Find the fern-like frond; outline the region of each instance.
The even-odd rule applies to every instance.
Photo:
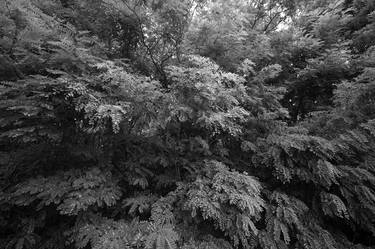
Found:
[[[39,208],[53,204],[58,206],[57,208],[61,214],[70,215],[76,215],[78,212],[87,210],[91,206],[113,206],[121,196],[120,188],[117,186],[115,178],[112,177],[110,173],[106,173],[97,168],[93,168],[84,172],[79,170],[72,170],[65,172],[60,172],[54,176],[44,177],[38,177],[25,182],[18,185],[12,192],[8,193],[7,201],[12,204],[19,206],[26,206],[30,205],[37,200]]]

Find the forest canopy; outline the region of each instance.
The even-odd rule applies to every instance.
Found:
[[[375,1],[369,0],[0,0],[0,248],[11,249],[298,249],[358,249],[375,248]]]

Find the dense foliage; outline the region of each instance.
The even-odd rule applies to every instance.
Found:
[[[294,248],[323,249],[375,248],[375,2],[371,0],[320,1],[316,0],[256,0],[250,1],[218,0],[214,1],[182,0],[0,0],[0,248],[31,249],[38,248],[53,249],[76,248],[111,249],[133,248],[160,249],[229,249],[233,248],[280,249]]]

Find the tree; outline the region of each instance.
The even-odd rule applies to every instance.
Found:
[[[279,249],[296,248],[316,249],[349,248],[372,248],[375,244],[375,158],[374,47],[370,41],[360,51],[355,44],[357,33],[345,30],[359,13],[348,14],[345,9],[359,2],[333,2],[336,7],[313,14],[306,3],[259,1],[250,10],[259,8],[271,13],[256,21],[255,29],[246,30],[247,20],[256,20],[257,12],[239,9],[251,3],[226,1],[200,3],[202,20],[193,20],[193,2],[157,1],[95,1],[90,5],[85,1],[18,1],[1,1],[0,49],[1,53],[0,96],[0,245],[6,248],[24,249],[45,248],[130,248],[166,249],[243,248]],[[214,48],[200,41],[205,26],[210,31],[206,41],[217,35],[219,48],[207,58],[199,55]],[[287,29],[274,30],[276,22],[296,9],[301,11]],[[371,19],[357,30],[372,30]],[[350,17],[336,23],[337,15]],[[324,4],[313,0],[313,6]],[[226,15],[215,15],[216,10]]]
[[[279,25],[293,15],[296,10],[297,3],[294,1],[274,1],[210,1],[202,8],[198,9],[190,29],[187,35],[187,49],[194,53],[211,58],[221,66],[230,71],[235,71],[244,59],[249,59],[253,61],[261,67],[270,63],[270,58],[272,54],[269,42],[269,38],[266,34],[277,29]]]

